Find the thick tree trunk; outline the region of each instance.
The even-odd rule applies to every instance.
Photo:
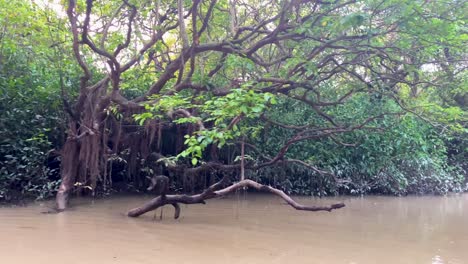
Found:
[[[66,209],[68,204],[69,195],[78,176],[79,156],[79,144],[77,140],[69,136],[66,141],[61,154],[62,161],[61,162],[61,177],[62,181],[56,196],[56,205],[58,211],[62,211]],[[76,127],[74,122],[70,126],[71,131],[76,132]]]
[[[81,118],[79,124],[75,121],[71,121],[69,125],[68,137],[61,152],[62,159],[61,164],[61,176],[62,182],[57,193],[56,199],[57,211],[64,211],[67,207],[68,201],[68,197],[75,183],[78,182],[82,185],[90,188],[94,193],[97,183],[98,177],[102,174],[107,163],[105,152],[107,149],[107,141],[102,139],[108,137],[102,126],[103,120],[98,118],[93,107],[93,102],[90,102],[81,113]]]

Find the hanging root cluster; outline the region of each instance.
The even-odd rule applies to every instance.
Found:
[[[139,207],[126,212],[129,217],[137,217],[148,212],[169,204],[175,207],[175,213],[174,218],[177,219],[180,215],[180,208],[179,203],[186,204],[206,204],[205,200],[220,197],[235,192],[236,190],[249,187],[260,191],[264,191],[272,193],[280,197],[296,210],[313,211],[327,211],[329,212],[333,210],[345,207],[345,203],[339,203],[328,206],[311,206],[300,204],[295,201],[281,190],[269,186],[263,185],[251,180],[242,180],[227,187],[221,189],[221,188],[226,180],[224,179],[212,185],[199,194],[191,195],[187,195],[183,194],[179,195],[161,195],[151,200]]]

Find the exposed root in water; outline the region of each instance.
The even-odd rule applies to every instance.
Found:
[[[142,205],[127,212],[128,217],[137,217],[148,212],[156,209],[165,205],[170,204],[175,207],[175,213],[174,218],[177,219],[180,215],[180,208],[179,203],[188,204],[206,204],[205,199],[206,200],[227,195],[237,190],[249,187],[261,191],[269,192],[279,196],[295,209],[297,210],[312,211],[330,211],[344,207],[345,207],[345,203],[339,203],[328,206],[311,206],[300,204],[295,201],[281,190],[269,186],[263,185],[251,180],[244,180],[240,181],[222,189],[220,189],[226,180],[224,179],[212,185],[199,194],[191,195],[187,195],[183,194],[179,195],[162,195],[155,198]]]

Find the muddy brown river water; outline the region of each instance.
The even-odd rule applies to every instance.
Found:
[[[47,209],[48,203],[37,203],[26,207],[0,208],[0,264],[46,264],[169,263],[331,263],[359,264],[364,263],[449,263],[453,264],[468,263],[468,194],[443,197],[424,196],[420,197],[338,197],[322,199],[299,198],[300,202],[314,204],[327,204],[343,200],[348,207],[332,212],[310,212],[296,211],[274,196],[247,194],[209,201],[207,205],[182,206],[181,219],[173,220],[173,207],[164,207],[163,220],[153,219],[154,213],[149,213],[136,219],[125,217],[124,212],[146,201],[149,197],[117,197],[94,201],[85,199],[73,200],[73,210],[56,215],[39,213]]]

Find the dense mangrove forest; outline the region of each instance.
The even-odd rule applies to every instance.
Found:
[[[446,221],[433,214],[431,219],[442,225],[467,220],[468,160],[467,114],[468,86],[468,3],[462,0],[433,1],[423,0],[118,0],[0,0],[0,205],[0,219],[19,219],[35,210],[41,213],[38,224],[46,218],[72,233],[66,222],[72,219],[90,219],[105,214],[124,216],[107,222],[112,226],[118,221],[131,221],[145,230],[159,221],[167,224],[159,231],[182,241],[184,235],[170,235],[170,230],[179,228],[196,239],[200,234],[186,226],[176,226],[181,221],[210,223],[206,228],[216,234],[219,221],[261,231],[258,239],[280,248],[275,239],[263,236],[276,226],[288,231],[278,237],[294,234],[303,246],[312,241],[301,239],[301,232],[287,225],[296,221],[306,231],[309,220],[315,226],[338,225],[361,210],[363,214],[346,222],[359,227],[372,212],[383,217],[381,224],[399,230],[410,230],[409,226],[396,226],[418,208],[430,211],[430,204],[440,205],[438,213],[454,216]],[[451,247],[449,257],[444,260],[441,254],[413,256],[416,262],[403,262],[380,255],[367,255],[369,259],[353,262],[363,256],[347,252],[345,258],[324,257],[326,263],[376,263],[377,258],[388,259],[389,263],[464,263],[465,253]],[[283,263],[287,260],[271,253],[248,258],[247,248],[238,248],[240,263]],[[190,263],[182,259],[196,256],[196,248],[176,257],[170,241],[160,241],[166,255],[175,257],[170,263]],[[292,251],[286,251],[298,263],[310,263]],[[413,237],[427,236],[428,232],[415,229]],[[317,258],[332,246],[327,244],[317,251]],[[4,263],[20,263],[6,253]],[[332,242],[331,232],[320,229],[321,234]],[[210,243],[229,243],[216,235]],[[415,226],[425,225],[424,210]],[[147,263],[137,257],[122,263]],[[145,236],[134,229],[124,236]],[[213,255],[205,264],[223,260]],[[371,226],[369,232],[377,235],[379,226]],[[98,263],[111,263],[112,256],[107,256]],[[453,245],[460,247],[460,241],[452,238]],[[26,203],[24,209],[10,206]],[[0,248],[8,249],[10,245],[0,243]],[[95,202],[97,212],[89,213]],[[256,242],[244,242],[255,248]],[[362,240],[368,247],[373,242]],[[210,215],[220,220],[208,220]]]

